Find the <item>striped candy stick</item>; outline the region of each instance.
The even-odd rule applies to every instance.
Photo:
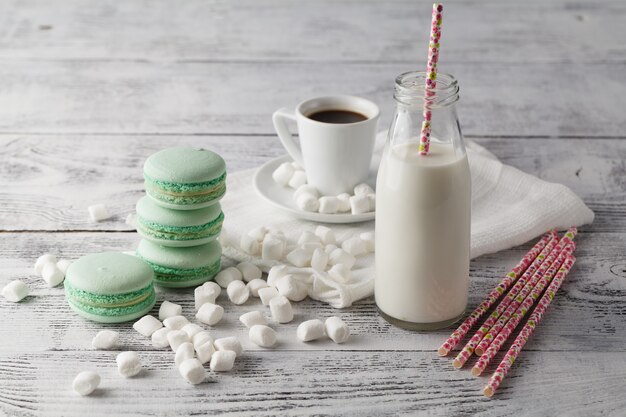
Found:
[[[424,118],[421,129],[420,138],[419,151],[420,155],[428,155],[430,141],[432,113],[430,107],[429,99],[434,96],[434,89],[436,88],[437,66],[439,54],[442,20],[443,5],[436,2],[433,6],[430,35],[425,87],[425,97],[423,114]]]
[[[524,272],[550,240],[556,235],[554,230],[545,234],[524,256],[520,261],[487,296],[482,302],[448,338],[438,349],[438,353],[441,357],[447,355],[467,333],[473,326],[495,303],[499,298]]]
[[[507,339],[517,326],[552,279],[552,276],[546,275],[526,298],[507,323],[486,351],[479,359],[472,369],[472,375],[479,376],[485,369]],[[570,269],[574,261],[573,257],[568,257],[563,264],[562,268]]]
[[[537,306],[513,343],[505,356],[483,390],[485,396],[490,397],[494,394],[507,374],[545,312],[559,289],[576,260],[573,255],[568,258],[571,262],[564,262],[564,264],[559,270],[552,282],[542,297],[539,301]]]
[[[491,342],[499,333],[506,323],[543,276],[551,273],[553,277],[567,256],[573,252],[575,248],[575,243],[564,237],[553,250],[551,254],[546,258],[542,265],[520,292],[515,296],[510,304],[494,324],[485,335],[479,344],[475,347],[475,354],[481,356],[488,347]],[[561,249],[561,243],[569,242],[565,247]]]
[[[531,264],[509,292],[500,302],[496,308],[458,354],[453,361],[453,366],[458,369],[462,367],[472,355],[476,346],[478,345],[484,336],[510,303],[512,299],[525,285],[542,264],[545,259],[559,242],[559,236],[554,236],[552,240],[548,243],[537,257]]]

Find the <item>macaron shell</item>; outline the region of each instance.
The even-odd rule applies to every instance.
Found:
[[[210,205],[204,208],[193,210],[186,210],[183,212],[164,207],[156,203],[155,200],[147,196],[143,196],[138,202],[136,206],[137,215],[142,218],[152,222],[170,226],[181,227],[196,226],[205,224],[217,219],[222,211],[221,206],[217,201],[213,201]]]
[[[160,151],[150,156],[146,161],[144,165],[144,173],[151,178],[156,180],[177,183],[199,183],[212,180],[220,176],[225,172],[226,168],[225,162],[221,156],[209,150],[186,147],[172,147]]]
[[[144,239],[142,239],[137,248],[137,254],[142,258],[149,262],[170,268],[181,269],[192,269],[205,267],[213,264],[220,259],[222,251],[220,243],[215,240],[203,245],[188,247],[168,247],[162,246]]]
[[[137,257],[117,252],[104,252],[84,256],[71,264],[66,272],[66,279],[71,285],[84,291],[96,294],[121,294],[136,291],[146,287],[152,282],[154,275],[152,268],[146,263]]]

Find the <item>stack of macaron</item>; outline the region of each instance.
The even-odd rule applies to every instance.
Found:
[[[136,206],[137,218],[136,223],[137,231],[143,237],[135,254],[153,268],[155,283],[165,287],[185,287],[196,286],[210,280],[219,272],[222,249],[218,239],[224,218],[219,201],[224,196],[226,189],[225,181],[226,177],[225,162],[219,155],[209,150],[184,147],[175,147],[162,150],[150,156],[144,164],[144,177],[147,196],[141,197]]]

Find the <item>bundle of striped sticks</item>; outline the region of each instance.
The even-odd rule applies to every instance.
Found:
[[[439,356],[446,356],[464,337],[491,308],[495,307],[476,332],[467,342],[454,359],[453,364],[455,368],[461,369],[474,353],[479,357],[471,371],[474,376],[480,376],[491,361],[530,310],[534,310],[515,339],[494,373],[483,390],[484,395],[488,397],[493,396],[529,338],[576,260],[573,254],[575,247],[574,239],[577,233],[576,228],[571,228],[560,238],[555,231],[551,231],[542,237],[535,245],[489,294],[486,298],[447,339],[438,350]]]

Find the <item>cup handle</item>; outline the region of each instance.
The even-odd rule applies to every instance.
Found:
[[[293,137],[287,126],[287,120],[297,121],[294,112],[289,110],[286,108],[281,108],[273,113],[272,119],[274,127],[278,136],[287,152],[294,160],[297,163],[301,166],[303,166],[303,160],[301,151],[299,147],[293,139]]]

